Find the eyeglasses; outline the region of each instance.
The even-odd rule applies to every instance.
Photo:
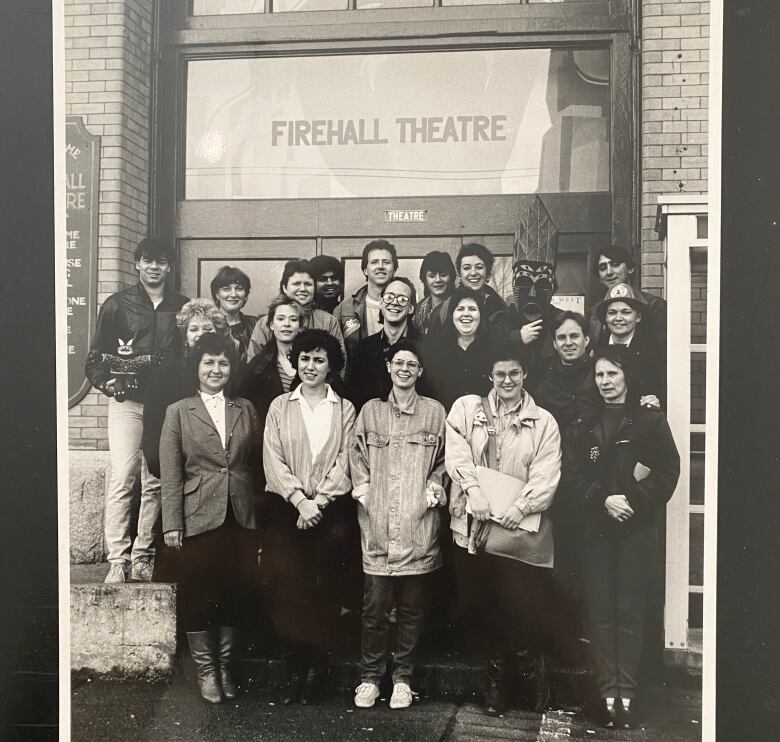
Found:
[[[490,373],[490,379],[500,384],[504,382],[508,376],[512,382],[519,382],[523,377],[523,371],[518,368],[507,373],[502,371]]]
[[[385,304],[389,305],[395,302],[402,308],[407,306],[410,302],[410,298],[404,295],[399,295],[388,292],[383,294],[382,299]]]
[[[415,371],[420,368],[420,364],[416,361],[393,360],[391,364],[394,368],[398,369],[402,369],[406,368],[411,371]]]

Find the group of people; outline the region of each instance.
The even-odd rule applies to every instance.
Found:
[[[277,296],[259,319],[242,313],[252,286],[242,270],[225,265],[211,283],[211,299],[187,299],[165,287],[173,256],[169,243],[147,237],[135,251],[139,283],[109,297],[102,306],[85,373],[107,397],[111,479],[106,498],[107,582],[153,579],[158,522],[167,546],[179,551],[179,609],[204,699],[215,704],[239,694],[231,670],[247,588],[259,582],[276,634],[287,650],[292,678],[283,701],[308,703],[318,694],[340,613],[361,610],[361,680],[353,701],[361,709],[375,705],[390,653],[390,621],[396,624],[391,670],[393,709],[411,705],[415,651],[431,611],[434,575],[444,573],[457,594],[458,637],[484,667],[483,702],[487,714],[502,714],[508,703],[509,680],[520,666],[535,681],[531,704],[541,711],[549,700],[548,659],[567,655],[569,640],[588,642],[600,693],[603,724],[633,726],[646,598],[656,559],[658,515],[676,487],[680,460],[662,409],[665,396],[665,303],[632,287],[633,257],[621,247],[604,247],[595,266],[607,294],[588,316],[557,309],[549,302],[556,288],[553,267],[516,260],[510,305],[489,284],[494,257],[481,243],[464,244],[453,263],[448,253],[430,252],[420,266],[421,300],[410,278],[399,275],[396,248],[386,240],[372,240],[363,249],[361,265],[367,283],[343,299],[343,264],[329,255],[286,263]],[[140,468],[142,485],[136,538],[131,537],[132,490]]]

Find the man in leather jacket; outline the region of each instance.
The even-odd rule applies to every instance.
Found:
[[[189,299],[166,288],[166,279],[173,261],[173,247],[166,240],[145,237],[137,246],[134,256],[139,278],[137,283],[109,296],[101,307],[85,368],[85,374],[93,386],[108,396],[108,433],[111,473],[105,504],[105,538],[111,567],[105,581],[110,583],[123,582],[129,579],[149,581],[152,576],[155,552],[153,544],[155,528],[160,516],[160,482],[148,470],[141,451],[144,386],[153,364],[179,356],[183,348],[176,324],[176,314]],[[141,466],[141,497],[136,540],[132,541],[130,531],[134,484]]]

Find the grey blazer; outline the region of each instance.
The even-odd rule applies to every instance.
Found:
[[[256,528],[254,496],[257,492],[257,474],[260,465],[261,442],[256,413],[252,403],[242,398],[226,398],[226,448],[223,448],[219,435],[200,396],[196,395],[179,401],[168,407],[161,434],[160,451],[163,531],[182,530],[186,538],[218,528],[225,521],[229,499],[238,524],[246,528]]]

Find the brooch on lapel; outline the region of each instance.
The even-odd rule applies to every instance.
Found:
[[[590,450],[589,456],[592,462],[596,462],[600,455],[600,450],[598,446],[593,446]]]
[[[474,425],[479,427],[483,427],[486,431],[489,436],[496,436],[497,432],[495,427],[488,425],[487,418],[484,411],[479,411],[475,414],[474,421]]]

